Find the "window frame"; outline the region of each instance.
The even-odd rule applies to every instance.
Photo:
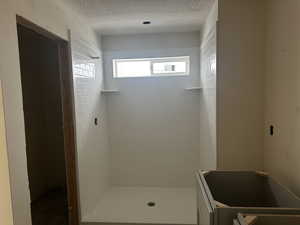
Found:
[[[130,78],[141,78],[158,77],[162,77],[183,76],[189,76],[190,74],[190,56],[177,56],[175,57],[168,57],[148,58],[144,58],[114,59],[112,60],[113,68],[113,78],[115,79]],[[123,77],[118,76],[118,72],[117,65],[118,62],[134,62],[137,61],[150,61],[150,75],[140,76],[121,76]],[[154,73],[153,68],[153,64],[156,63],[163,63],[166,62],[185,62],[186,64],[186,71],[184,72],[164,73]]]

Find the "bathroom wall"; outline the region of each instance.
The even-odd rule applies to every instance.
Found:
[[[216,98],[217,62],[217,31],[218,9],[218,2],[216,0],[207,18],[202,31],[201,32],[200,61],[200,72],[202,92],[200,96],[200,164],[198,168],[208,170],[217,168],[216,155],[217,146],[216,139]]]
[[[7,155],[6,136],[5,127],[4,112],[3,103],[2,90],[1,81],[0,84],[0,181],[1,185],[0,194],[1,201],[0,202],[0,224],[11,225],[13,225],[12,207],[11,198],[11,194],[9,177],[8,160]]]
[[[201,39],[201,43],[203,43],[209,36],[215,30],[216,30],[217,23],[218,19],[219,10],[218,6],[219,0],[214,0],[214,5],[213,3],[212,7],[209,12],[204,24],[200,33],[201,33],[200,35]]]
[[[100,43],[96,46],[84,42],[74,36],[72,39],[72,43],[73,63],[93,63],[95,66],[95,77],[88,78],[78,77],[74,76],[75,100],[76,117],[77,139],[78,167],[79,171],[79,186],[81,209],[83,220],[87,213],[92,211],[104,193],[110,187],[110,154],[108,142],[107,124],[106,105],[105,98],[100,94],[103,84],[102,56]],[[91,59],[87,56],[99,56],[100,58],[96,60]],[[95,118],[97,122],[95,125]]]
[[[30,212],[30,198],[28,184],[24,124],[21,85],[18,46],[16,23],[16,13],[47,29],[63,38],[67,39],[67,33],[69,28],[73,33],[77,33],[81,38],[92,42],[96,42],[94,34],[89,28],[88,24],[81,18],[77,15],[67,10],[62,5],[57,5],[55,1],[27,0],[2,0],[0,3],[0,28],[1,32],[0,39],[0,78],[2,82],[3,88],[4,105],[7,136],[7,145],[10,175],[10,179],[12,195],[12,205],[13,209],[14,225],[31,225]]]
[[[218,50],[217,103],[217,128],[218,132],[217,137],[217,160],[219,169],[254,169],[259,170],[263,169],[263,145],[264,119],[263,117],[264,99],[265,53],[265,5],[264,1],[258,0],[219,0],[219,11],[218,34],[217,42]]]
[[[265,94],[266,98],[265,117],[265,141],[264,164],[265,170],[278,179],[290,188],[297,194],[300,195],[300,179],[299,175],[300,165],[299,161],[300,157],[300,141],[299,137],[300,129],[300,66],[299,62],[300,56],[300,31],[298,27],[300,5],[300,1],[294,0],[287,0],[283,1],[277,0],[267,0],[267,32],[266,45],[267,49],[266,62],[266,89]],[[269,128],[272,124],[274,127],[274,135],[270,137]]]
[[[199,92],[190,92],[183,89],[187,87],[199,86],[199,44],[199,32],[185,33],[145,34],[113,36],[104,36],[102,40],[106,88],[120,89],[120,94],[106,94],[109,123],[109,136],[112,155],[112,185],[135,186],[185,187],[192,186],[194,181],[193,173],[199,166],[200,131],[199,108]],[[167,56],[191,56],[191,74],[187,77],[166,77],[128,78],[112,79],[112,58],[128,58],[165,57]]]
[[[125,79],[113,79],[112,72],[112,58],[128,58],[151,57],[189,56],[191,56],[191,76],[182,78],[180,77],[166,78],[170,80],[176,80],[181,79],[187,87],[199,85],[199,63],[196,61],[199,57],[199,49],[196,48],[197,43],[199,47],[199,31],[193,32],[164,33],[152,34],[143,34],[102,36],[102,45],[104,56],[105,87],[108,89],[117,87],[120,85],[120,81]]]

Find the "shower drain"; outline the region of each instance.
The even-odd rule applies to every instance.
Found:
[[[154,207],[156,204],[157,203],[151,201],[146,204],[150,207]]]

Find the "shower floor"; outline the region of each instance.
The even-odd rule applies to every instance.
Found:
[[[92,213],[83,218],[84,222],[107,223],[131,223],[142,224],[140,223],[149,224],[196,224],[197,217],[196,214],[196,194],[194,188],[169,188],[135,187],[112,187],[100,201]],[[156,205],[151,207],[147,203],[153,203]]]

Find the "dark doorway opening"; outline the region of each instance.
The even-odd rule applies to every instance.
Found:
[[[25,123],[26,145],[29,185],[30,189],[32,222],[33,225],[78,225],[78,210],[75,151],[74,108],[72,74],[69,46],[68,42],[33,24],[21,17],[17,17],[17,26],[19,46],[24,117]]]

